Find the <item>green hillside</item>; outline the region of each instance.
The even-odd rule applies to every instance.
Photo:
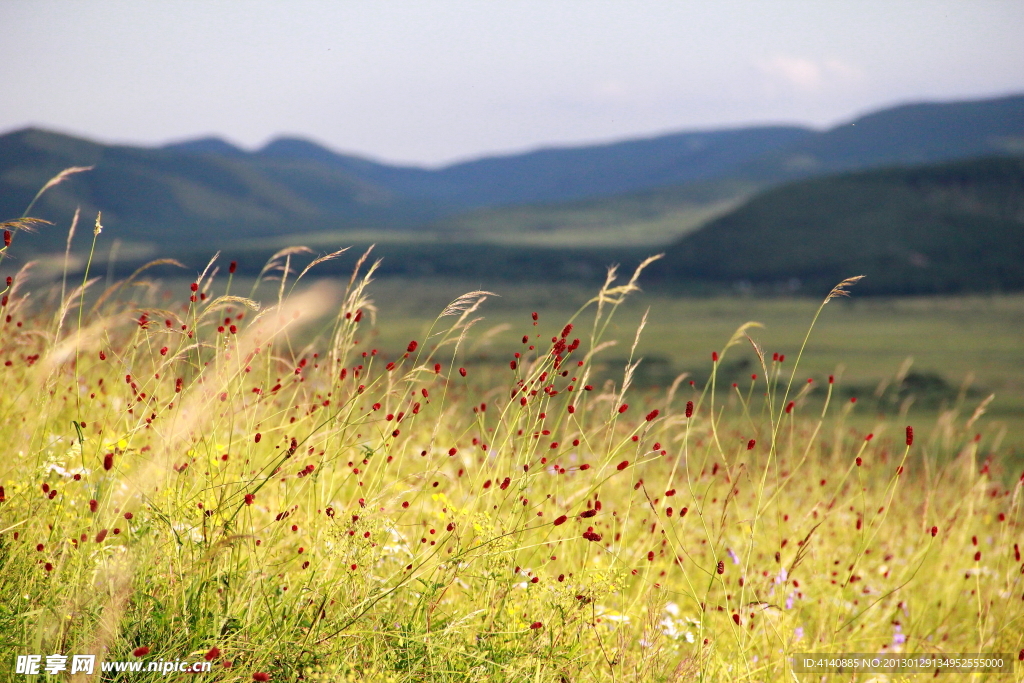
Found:
[[[89,217],[102,209],[105,224],[129,241],[169,242],[199,239],[218,240],[240,233],[256,238],[297,229],[313,230],[387,222],[400,226],[414,225],[437,215],[428,202],[406,200],[344,171],[298,160],[251,159],[243,156],[101,145],[64,135],[31,129],[0,136],[0,216],[19,217],[39,188],[62,169],[73,166],[93,166],[90,172],[77,174],[45,194],[32,213],[66,226],[77,205]],[[64,230],[45,232],[32,242],[36,249],[60,248]]]
[[[735,208],[761,186],[749,181],[713,180],[611,197],[547,205],[529,205],[476,210],[440,220],[425,227],[424,231],[456,241],[547,246],[655,246],[667,244]]]
[[[868,275],[858,287],[859,292],[914,293],[1007,290],[1024,289],[1024,157],[999,157],[946,164],[868,171],[801,181],[766,191],[734,211],[715,220],[671,246],[656,272],[667,281],[769,284],[797,283],[821,290],[852,274]]]

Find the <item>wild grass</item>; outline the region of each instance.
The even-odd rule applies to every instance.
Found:
[[[707,382],[679,377],[666,392],[632,388],[647,316],[614,352],[627,358],[617,379],[594,380],[598,358],[611,352],[610,321],[637,286],[643,266],[623,282],[611,272],[603,288],[567,320],[525,317],[514,329],[481,331],[487,291],[468,292],[443,309],[428,333],[388,355],[371,347],[373,259],[366,257],[343,289],[301,285],[312,271],[295,266],[303,254],[288,249],[275,257],[262,276],[273,292],[260,304],[213,261],[187,288],[167,293],[139,273],[95,296],[91,276],[48,293],[27,291],[24,272],[14,275],[3,296],[0,431],[5,452],[0,468],[0,647],[5,654],[96,653],[101,659],[164,658],[206,658],[216,664],[211,680],[352,681],[565,681],[801,680],[789,661],[795,652],[1020,652],[1024,646],[1024,566],[1020,559],[1023,475],[974,437],[983,430],[985,403],[964,398],[925,423],[877,422],[869,435],[852,418],[856,408],[829,379],[807,384],[797,358],[771,358],[753,340],[759,328],[747,324],[707,356]],[[518,351],[493,364],[465,362],[485,334],[514,336]],[[743,385],[719,381],[718,369],[745,348],[754,348],[760,362]]]

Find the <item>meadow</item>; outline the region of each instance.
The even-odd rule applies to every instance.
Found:
[[[640,291],[643,272],[615,274],[596,292],[537,284],[500,297],[485,291],[446,292],[454,283],[373,282],[373,259],[367,257],[348,281],[314,281],[318,262],[286,249],[252,282],[235,281],[230,264],[215,260],[193,280],[157,282],[143,272],[108,284],[85,273],[32,287],[27,272],[13,273],[3,296],[0,497],[0,645],[10,679],[16,654],[95,654],[101,660],[186,660],[211,662],[210,681],[556,681],[813,680],[792,667],[796,653],[1008,653],[1018,673],[992,674],[987,680],[1017,680],[1024,655],[1024,567],[1020,555],[1024,474],[1018,445],[1021,298],[856,300],[856,282],[844,282],[818,299],[668,299]],[[140,674],[107,671],[102,680],[139,680]],[[31,239],[17,222],[5,226],[17,240]],[[962,382],[971,371],[980,391]]]

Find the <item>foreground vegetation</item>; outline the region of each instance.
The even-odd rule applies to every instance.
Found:
[[[987,402],[962,395],[926,422],[877,421],[868,433],[856,419],[856,407],[827,376],[808,383],[797,353],[765,354],[751,339],[759,328],[747,325],[706,354],[704,378],[682,377],[660,392],[633,386],[647,316],[611,349],[612,315],[635,290],[642,266],[627,282],[609,279],[594,298],[567,321],[525,315],[509,330],[479,323],[486,292],[465,293],[445,308],[428,331],[385,353],[371,345],[375,310],[367,290],[374,267],[365,260],[344,289],[296,286],[296,252],[284,251],[267,266],[261,280],[274,288],[263,307],[213,263],[190,284],[167,292],[141,274],[86,298],[91,280],[28,296],[23,272],[13,276],[4,296],[0,430],[6,453],[0,471],[0,646],[5,653],[94,653],[105,659],[206,659],[216,664],[213,680],[496,681],[794,680],[789,659],[797,652],[1013,652],[1024,649],[1024,568],[1019,554],[1023,476],[997,447],[983,415]],[[480,343],[503,335],[516,339],[515,351],[489,363],[479,362]],[[753,349],[758,359],[743,382],[717,374],[742,350]],[[625,365],[614,378],[597,367],[613,349]]]

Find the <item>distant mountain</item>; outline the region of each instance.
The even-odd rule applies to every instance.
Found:
[[[165,145],[162,149],[178,152],[198,154],[211,154],[238,158],[246,156],[247,152],[217,137],[204,137]]]
[[[801,177],[882,166],[919,164],[998,154],[1024,154],[1024,95],[1003,98],[961,102],[908,104],[875,112],[819,134],[805,137],[782,149],[774,150],[742,165],[733,172],[743,177],[773,182]]]
[[[863,274],[868,276],[856,289],[863,293],[925,293],[1024,289],[1024,157],[996,157],[952,163],[874,170],[803,180],[765,191],[734,211],[711,222],[671,246],[652,274],[676,282],[706,282],[767,284],[797,281],[821,293],[848,276]]]
[[[728,210],[753,191],[802,177],[891,164],[948,160],[995,153],[1010,154],[1024,150],[1024,95],[985,101],[911,105],[885,110],[821,133],[787,125],[674,134],[609,144],[545,149],[523,154],[490,157],[434,169],[390,165],[355,156],[338,154],[309,141],[283,137],[252,153],[213,137],[153,148],[105,145],[31,128],[0,136],[0,218],[17,217],[46,180],[68,166],[96,166],[48,192],[33,213],[66,225],[77,205],[89,216],[102,209],[106,225],[124,240],[174,246],[182,240],[199,240],[212,246],[226,241],[309,232],[427,230],[446,240],[517,239],[512,232],[533,233],[543,243],[545,232],[558,232],[548,244],[614,244],[616,226],[624,226],[638,243],[668,240]],[[63,238],[53,229],[27,243],[41,249],[62,248]]]
[[[813,135],[809,128],[773,126],[702,132],[687,132],[609,144],[544,149],[522,154],[490,157],[456,164],[435,170],[387,166],[351,156],[337,155],[313,143],[295,139],[278,139],[259,151],[257,156],[320,162],[351,173],[402,196],[433,200],[465,209],[570,201],[621,194],[719,177],[744,163]]]
[[[78,205],[89,216],[102,209],[105,223],[124,240],[175,243],[179,240],[203,239],[211,244],[231,236],[257,237],[288,232],[333,229],[346,226],[383,224],[405,227],[419,224],[440,214],[428,201],[406,199],[338,168],[299,160],[278,160],[246,154],[195,151],[221,147],[210,141],[153,149],[103,145],[31,128],[0,136],[0,216],[19,217],[43,183],[69,166],[94,166],[90,172],[76,174],[46,194],[32,214],[66,225]],[[63,236],[48,230],[29,242],[40,249],[63,245]]]

